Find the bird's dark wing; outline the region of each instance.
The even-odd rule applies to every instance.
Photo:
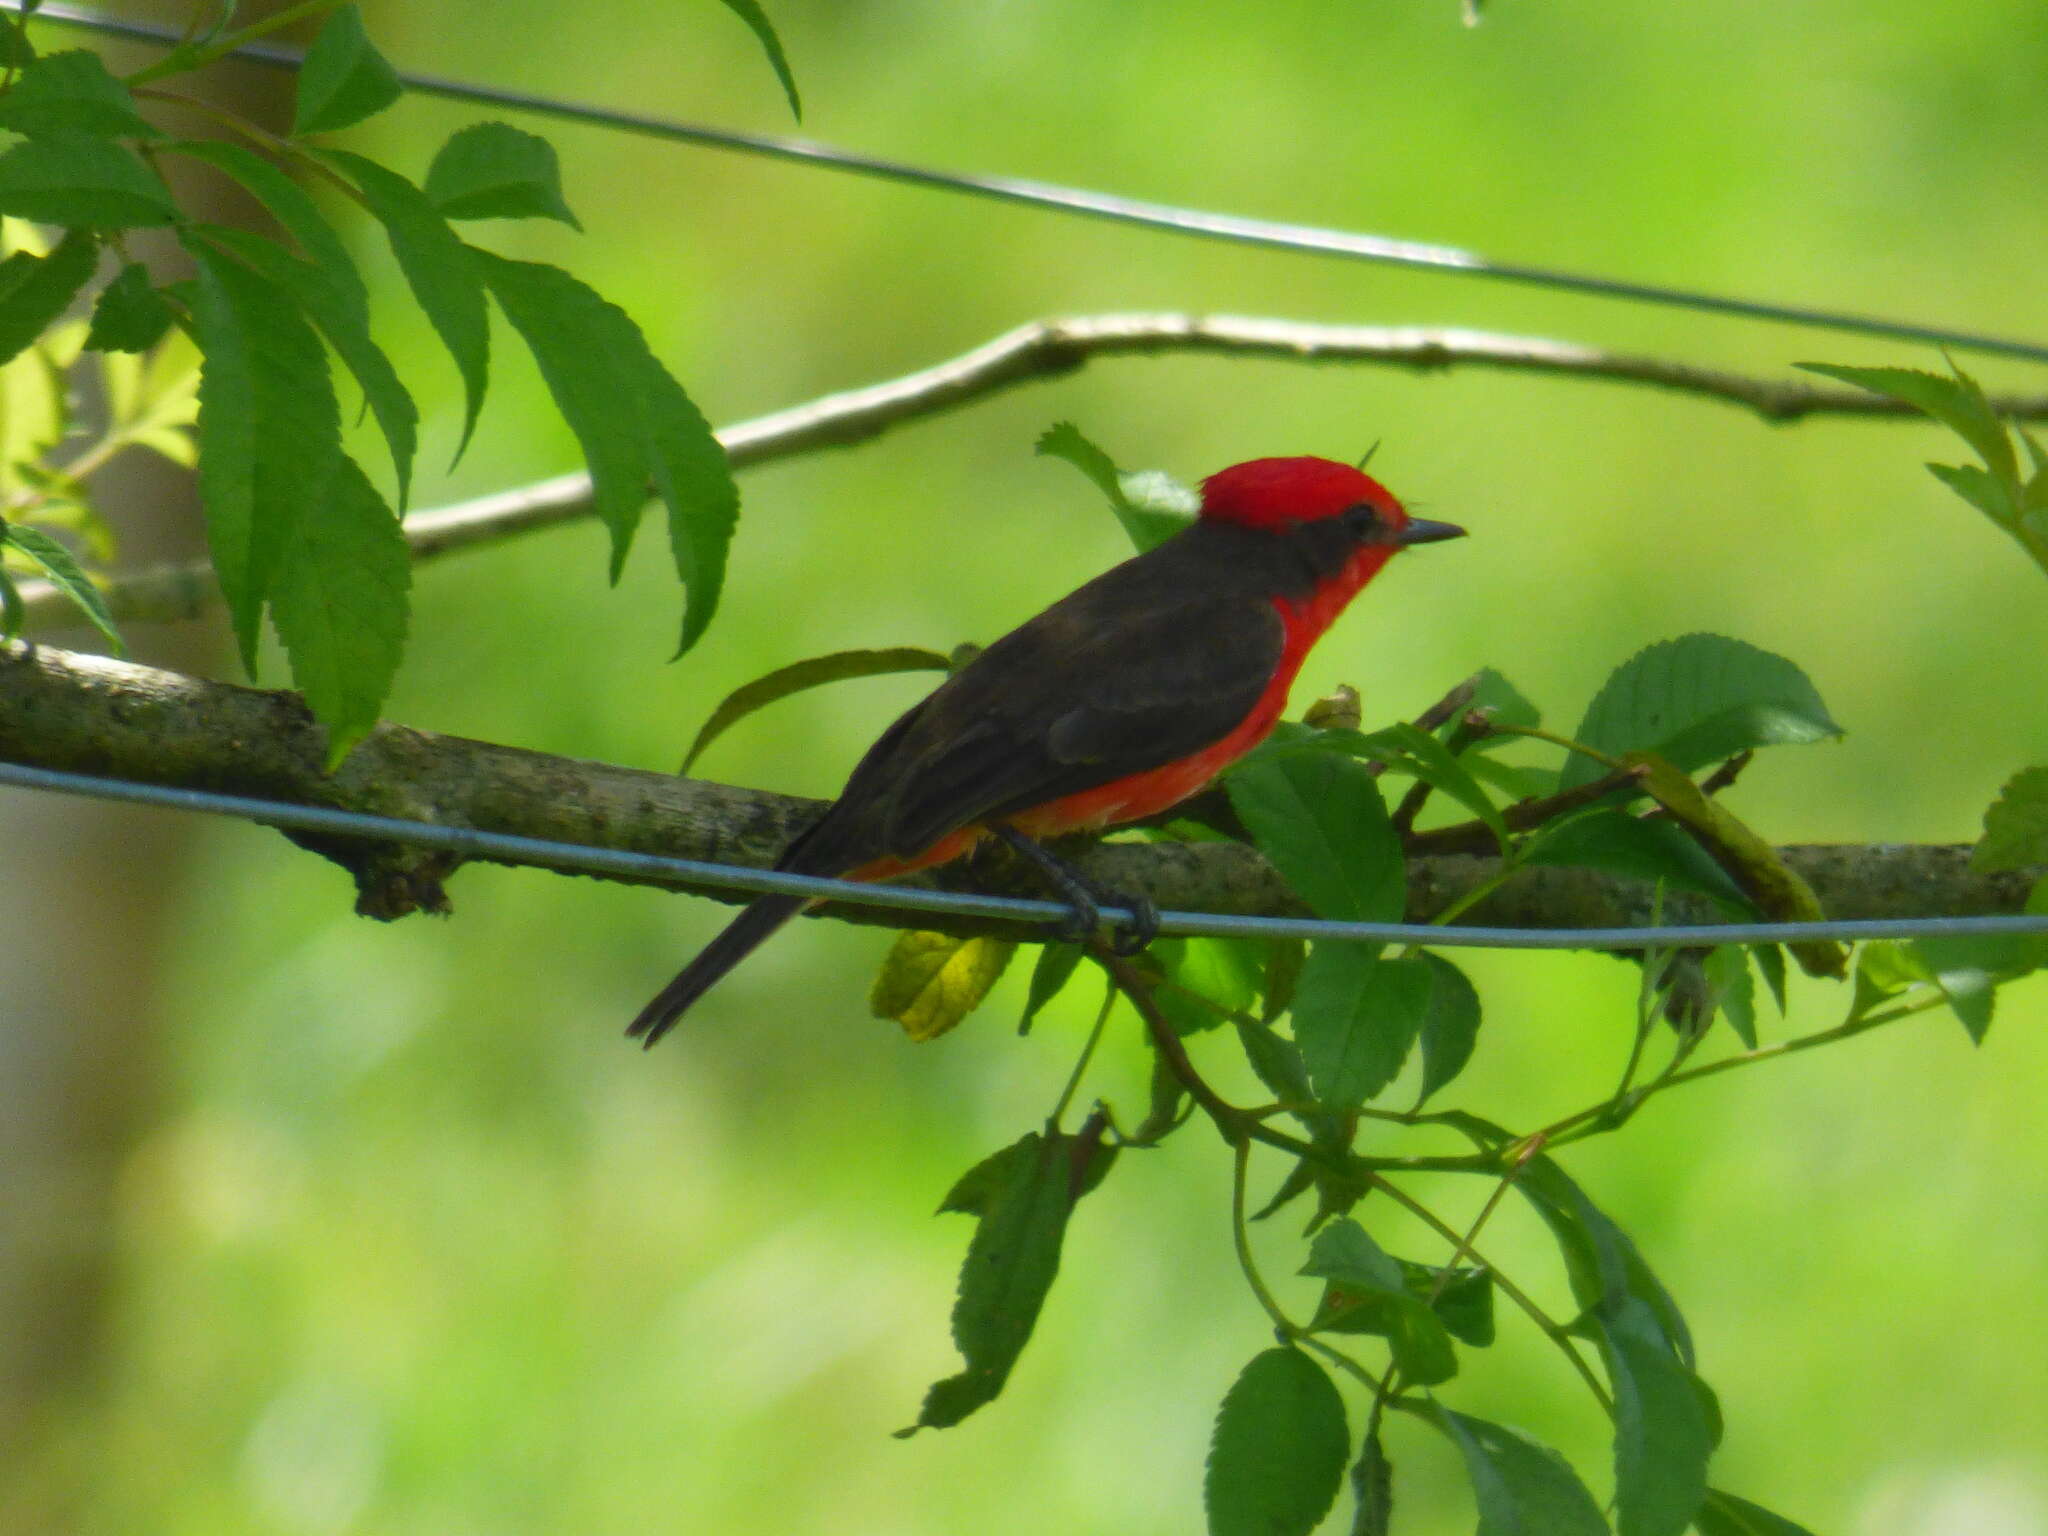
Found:
[[[881,814],[875,829],[885,852],[910,857],[962,825],[997,818],[1179,760],[1223,738],[1242,722],[1268,687],[1284,646],[1284,627],[1269,601],[1254,595],[1144,594],[1153,600],[1108,611],[1085,589],[998,642],[928,699],[886,753],[870,754],[847,787],[848,801],[873,795]]]

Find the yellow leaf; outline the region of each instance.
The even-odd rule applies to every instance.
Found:
[[[950,1031],[981,1003],[1008,963],[1017,945],[1012,941],[981,937],[964,939],[941,933],[911,930],[899,934],[874,982],[869,1004],[875,1017],[896,1020],[914,1042],[924,1042]]]

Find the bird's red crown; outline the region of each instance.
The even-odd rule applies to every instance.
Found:
[[[1230,466],[1208,477],[1202,485],[1201,517],[1264,530],[1278,530],[1286,525],[1335,517],[1364,502],[1373,505],[1394,529],[1404,526],[1409,519],[1397,499],[1376,481],[1351,465],[1314,456],[1260,458]]]

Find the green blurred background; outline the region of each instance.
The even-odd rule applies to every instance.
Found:
[[[205,825],[157,859],[113,863],[93,899],[168,926],[130,956],[144,1000],[110,1028],[122,1103],[107,1200],[81,1195],[72,1237],[97,1279],[0,1475],[0,1532],[1008,1532],[1197,1530],[1208,1421],[1236,1369],[1270,1337],[1230,1258],[1227,1158],[1200,1128],[1123,1163],[1076,1217],[1061,1279],[1007,1393],[961,1429],[896,1442],[928,1381],[955,1368],[945,1321],[968,1223],[929,1214],[958,1171],[1039,1121],[1063,1082],[1094,1001],[1079,990],[1019,1041],[1020,972],[957,1034],[917,1049],[865,1012],[877,932],[801,924],[721,987],[663,1049],[643,1057],[620,1026],[726,913],[710,902],[488,867],[458,877],[454,918],[378,927],[351,917],[345,877],[258,828]],[[1497,664],[1568,729],[1607,670],[1647,641],[1712,628],[1798,659],[1850,733],[1844,743],[1768,754],[1732,798],[1774,840],[1967,841],[2003,778],[2048,756],[2043,577],[1918,466],[1961,449],[1916,425],[1821,422],[1774,430],[1728,408],[1616,385],[1203,359],[1116,360],[844,450],[750,473],[722,616],[695,654],[669,666],[679,600],[652,532],[613,592],[596,526],[571,527],[423,567],[394,720],[546,750],[665,770],[724,692],[777,664],[841,647],[987,640],[1124,552],[1093,491],[1030,443],[1069,417],[1126,463],[1193,477],[1251,455],[1363,452],[1396,492],[1475,535],[1396,568],[1317,651],[1296,699],[1355,682],[1373,722],[1412,713],[1479,665]],[[815,137],[905,159],[1472,247],[1506,259],[2048,337],[2048,35],[2036,0],[1655,6],[1500,0],[1468,31],[1451,0],[1394,4],[773,0]],[[1830,1534],[1994,1536],[2048,1529],[2048,1198],[2038,1106],[2048,1069],[2040,982],[2008,991],[1982,1050],[1945,1015],[1675,1094],[1567,1164],[1637,1238],[1685,1303],[1730,1424],[1715,1480]],[[496,249],[564,263],[628,308],[716,423],[924,366],[1034,317],[1115,309],[1186,310],[1538,334],[1780,375],[1797,359],[1940,365],[1927,350],[1184,240],[578,128],[527,122],[556,142],[585,228],[482,226]],[[717,4],[366,3],[371,36],[403,67],[769,131],[790,128],[753,41]],[[1600,958],[1475,957],[1488,1023],[1456,1103],[1529,1126],[1604,1094],[1625,1055],[1634,973]],[[828,795],[869,737],[922,683],[848,684],[748,721],[698,771],[737,783]],[[1534,1430],[1602,1485],[1607,1454],[1593,1405],[1542,1342],[1504,1314],[1504,1340],[1448,1389],[1453,1405]],[[504,331],[482,429],[458,473],[416,489],[423,506],[569,469],[574,445]],[[428,415],[422,468],[447,462],[460,422],[454,376],[360,228],[385,290],[383,334]],[[1468,1530],[1462,1471],[1428,1433],[1394,1428],[1402,1530]],[[349,140],[415,176],[469,109],[409,99]],[[1485,1247],[1544,1298],[1563,1295],[1546,1238],[1508,1209]],[[0,949],[20,999],[77,958],[63,933]],[[1136,1111],[1144,1056],[1126,1020],[1089,1087]],[[1838,1018],[1842,988],[1798,992],[1798,1028]],[[1260,1235],[1273,1274],[1298,1263],[1293,1227]],[[1987,384],[2039,388],[2039,371],[1983,362]],[[1484,1191],[1421,1187],[1455,1214]]]

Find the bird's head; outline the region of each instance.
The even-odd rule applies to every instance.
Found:
[[[1464,536],[1465,530],[1453,524],[1413,518],[1383,485],[1351,465],[1318,457],[1303,456],[1254,459],[1222,469],[1202,482],[1201,519],[1281,534],[1300,526],[1339,520],[1360,544],[1398,547]]]

